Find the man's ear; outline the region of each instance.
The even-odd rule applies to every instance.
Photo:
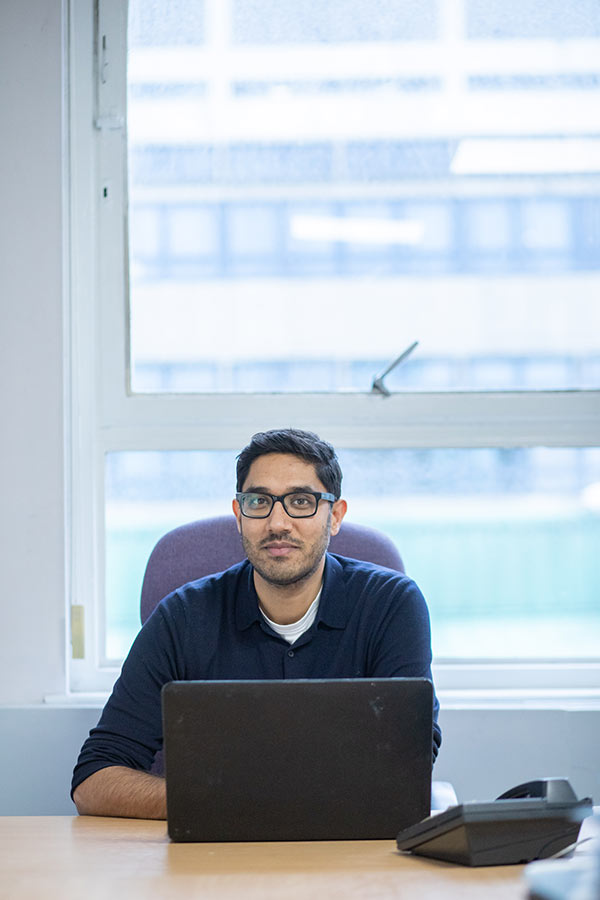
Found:
[[[236,518],[238,531],[241,535],[241,514],[239,502],[235,498],[232,502],[232,509],[234,514]]]
[[[347,510],[347,504],[345,500],[341,499],[333,502],[331,513],[331,529],[330,533],[332,536],[338,533],[343,519]]]

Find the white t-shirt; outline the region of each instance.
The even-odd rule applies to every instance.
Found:
[[[260,606],[259,608],[264,619],[273,630],[291,644],[295,642],[301,635],[311,627],[316,617],[322,588],[321,588],[316,597],[304,615],[298,621],[285,625],[275,623],[269,619]]]

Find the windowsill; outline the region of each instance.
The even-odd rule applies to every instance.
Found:
[[[500,699],[521,704],[523,698],[551,701],[582,698],[586,703],[590,698],[600,698],[600,665],[597,661],[556,661],[464,660],[448,661],[436,660],[432,667],[434,683],[438,694],[452,700],[457,697],[459,703],[470,698],[479,702],[481,698],[487,703],[488,697],[494,706]]]
[[[543,689],[539,690],[521,689],[450,689],[441,689],[436,691],[442,710],[509,710],[600,711],[600,690],[595,688],[577,690],[563,689]],[[109,692],[82,692],[80,693],[52,694],[44,696],[44,704],[53,707],[81,707],[102,709],[109,696]]]
[[[551,689],[533,690],[525,689],[493,690],[470,689],[436,690],[441,709],[446,710],[550,710],[561,711],[600,710],[600,690],[592,688],[575,690],[563,689]]]
[[[57,708],[62,707],[66,707],[71,708],[76,707],[95,708],[102,709],[110,696],[110,692],[72,692],[74,693],[56,694],[49,694],[44,696],[44,705]]]

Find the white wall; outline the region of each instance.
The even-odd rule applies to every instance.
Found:
[[[496,710],[442,709],[440,720],[444,737],[441,751],[434,769],[434,778],[452,783],[460,800],[490,800],[515,784],[541,777],[558,776],[568,777],[579,796],[592,796],[597,804],[600,798],[600,776],[597,758],[600,732],[598,711]],[[0,815],[70,815],[75,811],[68,796],[73,764],[83,739],[98,719],[99,709],[87,707],[55,707],[32,705],[0,708]]]
[[[0,446],[0,611],[0,814],[59,814],[74,811],[67,796],[71,769],[80,744],[98,716],[98,709],[62,708],[43,705],[44,696],[65,690],[64,635],[65,586],[64,563],[65,531],[63,405],[65,366],[63,332],[63,186],[61,118],[64,114],[61,64],[64,16],[62,0],[0,0],[0,306],[1,311],[0,396],[2,439]],[[459,710],[443,710],[444,743],[435,777],[453,781],[461,799],[492,797],[515,782],[542,775],[568,775],[578,791],[600,798],[600,777],[597,748],[600,744],[600,711]]]
[[[62,134],[63,97],[61,59],[63,16],[61,0],[2,0],[0,7],[0,289],[1,318],[0,399],[2,439],[0,443],[0,548],[2,627],[0,631],[0,703],[30,703],[42,700],[45,693],[64,691],[64,548],[63,333],[62,304],[63,289]]]

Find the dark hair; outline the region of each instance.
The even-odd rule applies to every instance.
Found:
[[[317,476],[328,492],[332,493],[338,500],[341,493],[342,472],[333,446],[312,432],[291,428],[277,429],[255,434],[249,443],[237,457],[237,490],[241,491],[251,466],[258,457],[271,453],[277,453],[294,455],[314,465]]]

